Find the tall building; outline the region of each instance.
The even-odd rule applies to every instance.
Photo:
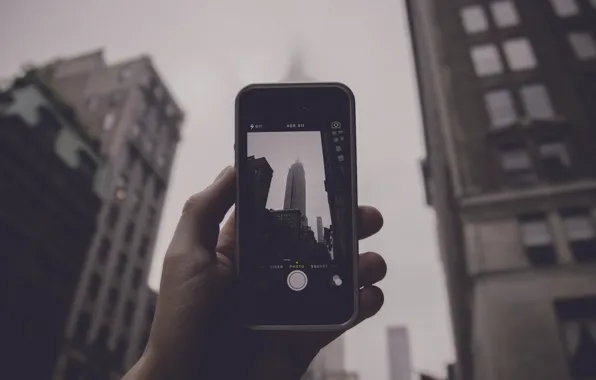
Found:
[[[102,50],[76,57],[58,60],[44,67],[44,76],[75,109],[78,116],[88,128],[87,132],[101,142],[101,152],[105,160],[104,168],[106,173],[100,192],[104,204],[98,218],[98,226],[79,280],[76,296],[72,304],[66,331],[66,337],[53,379],[102,378],[117,378],[136,361],[144,349],[153,313],[153,294],[146,283],[175,151],[179,140],[183,114],[170,94],[149,57],[145,56],[114,64],[106,64]]]
[[[320,243],[324,243],[325,241],[324,232],[323,221],[321,216],[317,217],[317,242]]]
[[[589,0],[511,1],[463,1],[406,0],[420,95],[427,155],[422,164],[427,200],[436,211],[440,253],[446,276],[457,357],[455,376],[459,380],[528,379],[570,380],[596,378],[596,355],[596,231],[596,49],[596,2]]]
[[[298,160],[288,169],[283,209],[296,209],[300,211],[304,219],[306,219],[306,178],[303,164]]]
[[[49,86],[41,80],[34,70],[11,82],[0,93],[0,297],[3,309],[0,327],[0,350],[6,358],[2,362],[2,377],[14,379],[47,379],[51,378],[79,276],[96,227],[96,216],[102,204],[97,190],[101,180],[101,161],[97,144],[89,137],[69,106],[63,102]]]
[[[407,328],[402,326],[397,327],[389,327],[387,330],[388,356],[389,368],[389,380],[411,380],[413,371],[411,361],[410,341]]]

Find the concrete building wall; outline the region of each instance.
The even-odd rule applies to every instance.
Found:
[[[80,282],[76,298],[72,306],[67,332],[67,343],[55,375],[56,380],[64,377],[72,360],[80,361],[91,373],[109,372],[116,376],[134,363],[143,351],[154,302],[152,293],[147,283],[155,241],[168,184],[173,157],[178,142],[183,115],[152,65],[150,58],[145,56],[112,65],[106,65],[101,51],[84,56],[57,61],[46,68],[47,80],[74,104],[78,115],[101,143],[101,151],[106,158],[105,175],[101,190],[104,206],[99,215],[98,226]],[[111,363],[112,367],[102,369],[101,360]],[[90,296],[90,289],[95,287],[97,296]]]
[[[569,42],[569,33],[580,31],[596,36],[596,5],[584,0],[565,1],[567,5],[577,6],[575,13],[567,17],[557,15],[551,1],[531,2],[507,2],[518,14],[518,22],[505,28],[497,24],[493,9],[497,1],[441,1],[409,0],[407,4],[423,117],[427,157],[423,162],[427,199],[436,211],[441,257],[445,270],[453,323],[457,360],[456,377],[463,380],[482,379],[570,379],[570,354],[562,349],[561,332],[554,305],[562,299],[575,299],[596,294],[592,280],[596,267],[589,260],[579,261],[571,246],[562,215],[565,210],[576,208],[593,211],[590,223],[594,225],[596,162],[595,96],[596,60],[579,60]],[[554,253],[554,263],[542,266],[532,262],[524,245],[520,217],[541,213],[552,240],[549,247]],[[568,178],[555,180],[547,175],[548,164],[537,161],[535,148],[540,141],[556,138],[566,146],[571,164]],[[521,144],[530,154],[537,179],[524,183],[514,183],[502,167],[502,150],[512,142]],[[494,90],[509,90],[517,117],[509,127],[493,128],[484,96]],[[544,84],[552,106],[552,116],[543,121],[531,116],[520,93],[522,86]],[[516,38],[528,38],[536,64],[526,69],[512,69],[505,44]],[[482,46],[493,46],[502,68],[498,74],[484,76],[476,74],[471,50]],[[484,25],[479,32],[466,32],[461,13],[467,7],[475,7],[475,19]]]

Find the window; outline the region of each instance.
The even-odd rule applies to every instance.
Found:
[[[108,301],[106,309],[106,313],[109,317],[110,316],[112,315],[117,305],[119,294],[118,289],[114,288],[111,288],[108,295]]]
[[[507,90],[498,90],[490,92],[485,95],[485,102],[491,123],[493,127],[499,128],[508,126],[516,122],[517,118],[517,114],[515,109],[511,92]]]
[[[133,275],[132,283],[133,289],[138,290],[142,280],[142,273],[140,269],[136,268],[135,269]]]
[[[503,46],[509,67],[513,71],[518,71],[531,69],[535,67],[537,63],[531,44],[527,38],[517,38],[506,41]]]
[[[101,278],[98,273],[93,273],[91,277],[90,276],[90,281],[88,289],[88,296],[91,301],[94,301],[97,297],[99,290],[99,289],[101,282]]]
[[[132,242],[134,231],[134,224],[133,222],[129,222],[126,228],[125,232],[124,241],[128,244]]]
[[[116,273],[117,277],[121,277],[124,273],[126,268],[127,262],[127,257],[125,253],[121,252],[120,253],[118,257],[118,261],[116,269]]]
[[[500,153],[501,167],[508,177],[515,183],[528,183],[536,180],[536,176],[528,150],[522,144],[514,144],[502,148]]]
[[[482,45],[471,48],[471,54],[476,74],[479,76],[487,76],[502,73],[503,69],[503,65],[496,46],[492,44]]]
[[[121,336],[119,339],[115,354],[117,360],[120,366],[123,366],[126,353],[128,346],[128,342],[125,336]]]
[[[141,241],[138,253],[139,253],[139,257],[144,258],[147,256],[148,252],[149,241],[148,237],[145,236]]]
[[[546,215],[542,214],[536,214],[532,215],[526,215],[519,218],[521,236],[524,247],[529,260],[534,265],[551,265],[556,263],[556,255],[552,240],[551,232],[547,223]]]
[[[110,332],[109,327],[105,325],[102,325],[99,331],[95,341],[98,347],[105,348],[107,348],[108,341]]]
[[[554,140],[552,141],[546,141],[540,144],[538,148],[539,156],[542,170],[547,178],[548,179],[554,181],[563,181],[569,179],[571,174],[571,162],[566,144],[561,141]]]
[[[131,301],[127,301],[125,309],[124,320],[127,325],[129,325],[132,321],[134,315],[135,307],[134,303]]]
[[[511,27],[516,25],[520,22],[518,13],[516,8],[514,4],[511,0],[503,0],[499,1],[496,1],[491,4],[491,9],[495,22],[498,27],[503,28]]]
[[[119,215],[120,209],[118,205],[117,204],[113,204],[110,208],[106,220],[107,225],[110,229],[114,228],[117,223]]]
[[[114,113],[110,112],[105,115],[103,121],[103,129],[104,131],[108,131],[112,129],[114,126],[116,119],[115,121],[115,117]]]
[[[574,299],[560,300],[555,302],[555,309],[561,332],[563,347],[567,357],[568,365],[572,379],[592,379],[596,378],[596,366],[594,360],[596,356],[596,297],[587,297]]]
[[[534,85],[523,86],[520,92],[526,114],[532,119],[552,119],[555,115],[546,87],[543,85],[538,84]]]
[[[569,244],[575,257],[578,262],[592,262],[596,261],[596,231],[593,218],[590,214],[589,210],[581,209],[571,209],[561,211],[563,223]]]
[[[586,32],[573,32],[568,35],[569,41],[576,56],[580,60],[588,60],[596,58],[596,43],[592,35]]]
[[[480,32],[488,30],[488,21],[482,6],[476,5],[474,6],[469,6],[462,9],[460,13],[461,13],[462,21],[466,32],[471,34]]]
[[[101,242],[99,247],[97,257],[98,255],[98,262],[100,265],[104,265],[106,263],[107,259],[111,246],[109,239],[105,238],[103,238]]]
[[[86,313],[81,313],[78,318],[75,331],[74,339],[78,344],[83,344],[86,340],[91,323],[91,316]]]
[[[576,15],[579,13],[579,8],[576,0],[551,0],[552,7],[557,15],[564,18]]]

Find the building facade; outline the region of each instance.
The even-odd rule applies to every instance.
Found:
[[[451,311],[457,360],[454,377],[461,380],[534,379],[571,380],[596,378],[596,356],[596,100],[596,2],[589,0],[512,1],[508,0],[463,0],[455,1],[407,0],[407,5],[422,111],[427,156],[422,163],[427,201],[436,211],[440,254],[444,267]]]
[[[387,330],[388,357],[389,369],[389,380],[411,380],[413,371],[411,364],[411,356],[409,336],[407,328],[402,326],[390,327]]]
[[[98,192],[101,181],[99,145],[89,137],[69,106],[62,102],[52,89],[32,71],[8,84],[0,94],[0,240],[0,296],[3,312],[0,328],[0,349],[8,360],[3,360],[2,377],[17,379],[47,379],[51,378],[77,284],[96,226],[96,218],[102,204]]]
[[[105,161],[105,176],[100,189],[103,205],[98,218],[97,229],[81,274],[75,299],[71,307],[66,332],[66,338],[54,375],[54,380],[119,378],[138,358],[144,349],[154,312],[155,296],[147,284],[153,250],[170,175],[171,167],[179,140],[183,114],[164,84],[150,58],[146,56],[111,65],[105,63],[102,50],[81,56],[58,60],[43,67],[44,76],[74,108],[77,114],[88,128],[87,132],[100,142],[101,153]]]

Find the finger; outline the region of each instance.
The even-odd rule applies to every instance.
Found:
[[[360,206],[358,216],[358,235],[359,239],[364,239],[373,235],[380,231],[383,225],[383,218],[381,213],[375,208],[371,206]]]
[[[175,232],[174,238],[169,250],[174,252],[183,251],[188,251],[190,247],[199,244],[204,247],[206,252],[214,252],[219,230],[219,225],[227,212],[233,204],[235,200],[235,169],[232,167],[227,167],[217,178],[214,183],[201,192],[194,195],[189,198],[184,205],[183,212]]]
[[[360,255],[358,265],[359,287],[366,287],[374,284],[382,280],[385,276],[387,272],[387,265],[382,256],[374,252],[367,252]]]
[[[382,307],[384,303],[384,295],[381,289],[375,286],[372,286],[363,288],[360,292],[360,299],[358,319],[357,320],[356,325],[378,313]]]
[[[230,260],[234,261],[234,254],[236,246],[236,220],[235,216],[236,214],[235,209],[229,217],[222,228],[219,237],[216,249],[216,251],[226,256]]]

